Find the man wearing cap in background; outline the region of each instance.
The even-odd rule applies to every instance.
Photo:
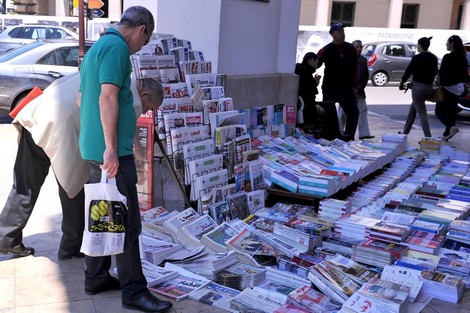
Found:
[[[333,39],[333,41],[325,46],[318,52],[319,62],[318,67],[325,63],[324,75],[322,87],[323,99],[323,103],[338,103],[347,116],[346,126],[343,139],[347,141],[354,139],[354,135],[356,131],[359,114],[355,92],[355,87],[358,81],[357,68],[357,52],[353,45],[345,41],[344,25],[340,23],[336,23],[331,26],[329,32]]]

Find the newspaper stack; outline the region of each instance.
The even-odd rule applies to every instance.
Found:
[[[234,297],[231,302],[231,308],[239,312],[243,312],[248,311],[253,312],[253,310],[258,310],[261,312],[273,312],[281,307],[287,300],[287,296],[276,292],[266,290],[258,287],[254,287],[253,289],[247,288]]]
[[[234,251],[228,251],[204,256],[186,263],[177,264],[187,270],[205,277],[209,279],[214,279],[214,274],[236,263],[237,261],[237,253]]]
[[[149,262],[143,260],[142,263],[142,270],[145,277],[147,281],[147,286],[150,287],[156,285],[174,278],[178,275],[178,273],[170,270],[167,270],[161,267],[155,265]]]
[[[229,312],[233,312],[235,313],[238,312],[230,308],[230,302],[234,296],[238,295],[241,291],[211,282],[209,284],[194,292],[189,295],[189,298],[199,302],[219,308]]]
[[[239,290],[242,290],[248,287],[252,287],[259,284],[265,280],[266,276],[266,269],[262,268],[253,267],[242,263],[237,263],[216,274],[215,277],[214,282],[229,287]]]
[[[142,235],[140,238],[140,243],[141,247],[140,250],[141,255],[141,259],[145,260],[155,265],[160,265],[167,257],[184,248],[181,245],[167,241],[163,241],[146,236]]]
[[[306,285],[311,285],[310,280],[305,277],[286,271],[281,270],[273,267],[266,267],[266,280],[277,283],[296,288]]]
[[[164,268],[167,270],[176,272],[179,274],[174,278],[165,282],[149,288],[152,291],[179,301],[189,296],[189,294],[201,288],[210,283],[210,281],[199,275],[190,272],[180,267],[170,263],[166,263]]]

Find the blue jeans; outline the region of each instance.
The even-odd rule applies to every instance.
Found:
[[[138,202],[136,185],[137,181],[137,174],[133,156],[119,157],[119,169],[116,178],[116,182],[119,192],[126,197],[128,211],[126,223],[125,244],[123,253],[116,255],[116,260],[118,272],[122,290],[122,300],[136,300],[143,296],[147,291],[147,282],[142,272],[138,239],[141,232],[141,220]],[[109,276],[109,270],[111,266],[111,256],[97,257],[86,256],[85,259],[87,267],[85,271],[85,286],[91,288],[106,284]],[[90,183],[96,183],[101,181],[101,169],[98,163],[88,161],[89,169]]]

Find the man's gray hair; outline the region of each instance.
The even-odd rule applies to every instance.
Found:
[[[137,27],[141,25],[146,25],[146,30],[148,35],[151,36],[155,28],[155,24],[153,16],[151,12],[147,8],[140,6],[131,6],[125,10],[118,24],[129,27]]]
[[[351,43],[354,45],[355,44],[362,44],[362,41],[360,40],[355,40]]]
[[[163,99],[163,87],[161,83],[154,79],[150,78],[140,78],[138,79],[137,80],[137,88],[139,92],[140,93],[146,91],[150,91],[152,96],[157,98],[162,97]]]

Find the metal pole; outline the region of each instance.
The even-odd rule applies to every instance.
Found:
[[[85,27],[84,20],[85,16],[84,11],[85,7],[84,4],[84,0],[79,0],[79,46],[78,63],[80,67],[80,65],[85,53]]]

